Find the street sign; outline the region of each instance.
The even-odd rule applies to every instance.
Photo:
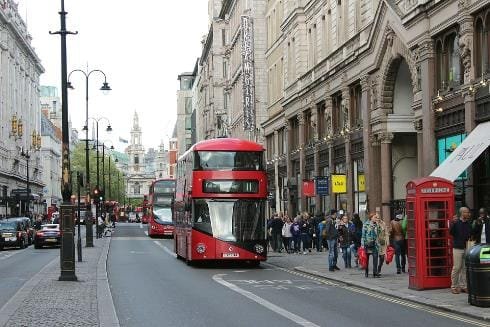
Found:
[[[330,195],[329,194],[329,178],[327,177],[322,177],[324,176],[320,177],[317,177],[315,181],[316,190],[316,194],[322,196]]]
[[[28,189],[12,189],[11,191],[11,195],[22,194],[28,195],[26,194],[31,193],[29,188],[29,192]]]

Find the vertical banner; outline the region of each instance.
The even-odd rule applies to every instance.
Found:
[[[321,196],[325,196],[329,195],[329,178],[327,177],[317,177],[315,181],[316,190],[316,194]]]
[[[342,174],[343,175],[331,175],[332,181],[332,192],[335,193],[340,193],[340,194],[348,192],[347,191],[347,184],[346,175]]]
[[[304,180],[303,182],[303,186],[302,190],[303,196],[308,197],[314,197],[315,195],[315,185],[313,180]]]
[[[244,130],[255,131],[255,92],[254,87],[255,87],[254,64],[254,49],[253,26],[253,22],[251,16],[241,16],[241,22],[242,44],[241,52],[242,60],[242,70],[243,92],[243,118]]]
[[[364,174],[360,174],[356,177],[358,177],[358,191],[361,192],[365,192],[365,176]]]

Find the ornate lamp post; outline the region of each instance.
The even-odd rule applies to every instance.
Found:
[[[91,193],[90,177],[89,160],[89,149],[88,126],[88,122],[89,118],[88,114],[89,102],[89,80],[90,76],[94,73],[98,73],[103,75],[104,79],[103,86],[99,89],[105,93],[111,90],[104,72],[100,70],[96,69],[89,71],[85,71],[78,69],[74,69],[76,70],[71,71],[68,77],[67,88],[73,89],[70,79],[71,75],[76,72],[85,75],[85,89],[86,119],[84,128],[85,132],[85,171],[86,179],[85,183],[86,199],[86,213],[87,215],[85,220],[86,222],[86,247],[93,247],[93,232],[91,214],[92,210],[91,209],[90,193]]]
[[[76,281],[75,268],[74,224],[74,207],[70,200],[72,193],[71,185],[70,162],[69,136],[68,113],[67,73],[66,34],[77,34],[66,30],[66,13],[64,7],[64,0],[61,0],[60,21],[60,31],[49,34],[59,34],[61,38],[61,68],[62,112],[62,194],[63,202],[60,209],[60,214],[62,222],[62,235],[60,257],[61,274],[59,278],[60,281]]]

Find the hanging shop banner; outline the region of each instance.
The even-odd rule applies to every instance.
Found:
[[[358,191],[361,192],[365,192],[365,175],[363,174],[359,174],[358,177]]]
[[[316,194],[320,196],[325,196],[329,195],[329,178],[327,177],[317,177],[315,181],[316,190]]]
[[[249,16],[241,16],[241,23],[242,43],[241,54],[242,60],[243,104],[243,119],[244,129],[250,131],[255,130],[255,87],[254,64],[254,47],[253,24],[253,19]]]
[[[487,149],[490,145],[490,122],[484,122],[477,125],[475,129],[462,141],[460,145],[454,148],[451,153],[431,174],[431,176],[444,178],[451,181],[455,181],[463,172],[466,169],[478,158],[481,153]]]
[[[303,196],[308,197],[314,197],[315,195],[315,188],[314,181],[312,180],[304,180],[303,182],[303,186],[302,190]]]
[[[347,184],[346,175],[344,174],[342,175],[332,175],[332,189],[333,193],[346,193],[347,191]]]

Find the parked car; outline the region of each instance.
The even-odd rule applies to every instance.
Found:
[[[23,223],[23,227],[27,234],[28,240],[27,245],[31,245],[33,242],[35,230],[33,225],[31,219],[27,217],[15,217],[11,218],[8,218],[9,221],[13,220],[20,221]]]
[[[28,243],[28,236],[22,221],[20,220],[2,220],[0,223],[0,250],[2,250],[6,247],[18,247],[21,249],[25,248]]]
[[[40,230],[36,232],[34,240],[34,246],[37,250],[45,246],[56,246],[61,244],[61,235],[60,231],[59,224],[46,224],[42,225]]]

